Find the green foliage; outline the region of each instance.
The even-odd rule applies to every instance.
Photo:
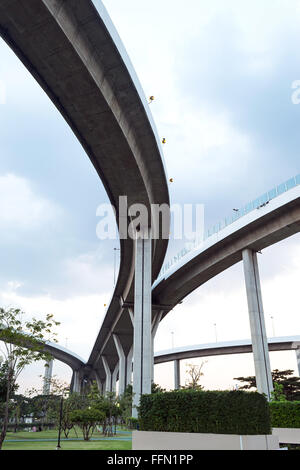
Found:
[[[274,401],[269,403],[270,409],[272,427],[281,428],[300,428],[300,401],[280,401],[278,402]]]
[[[131,419],[132,409],[132,398],[133,396],[132,385],[128,385],[125,390],[124,394],[120,397],[118,398],[119,408],[119,415],[123,424],[125,424],[130,417]]]
[[[107,393],[104,395],[100,394],[99,390],[96,383],[93,383],[90,389],[88,396],[89,402],[91,407],[96,409],[100,411],[104,414],[104,418],[101,423],[103,430],[103,434],[107,436],[111,436],[116,432],[116,428],[117,422],[122,416],[123,409],[127,402],[125,400],[122,406],[122,401],[117,397],[115,393],[111,392]]]
[[[166,390],[162,388],[157,384],[156,383],[152,383],[151,386],[151,392],[152,394],[157,393],[164,393]]]
[[[140,430],[149,431],[203,433],[232,434],[247,435],[271,434],[270,413],[268,403],[264,396],[256,392],[234,391],[208,391],[180,390],[169,392],[142,396],[139,411],[139,418]]]
[[[0,403],[2,403],[6,401],[7,392],[9,368],[7,362],[2,362],[0,365]],[[16,392],[19,387],[15,382],[14,384],[12,384],[11,392],[12,394]]]
[[[6,396],[2,414],[3,415],[2,428],[0,435],[0,450],[5,438],[9,417],[10,400],[15,387],[17,378],[27,365],[40,360],[44,360],[48,362],[51,358],[51,355],[45,351],[45,341],[56,341],[56,333],[52,332],[52,328],[60,324],[54,320],[51,314],[46,315],[45,320],[38,320],[34,318],[30,321],[22,320],[25,314],[20,309],[10,308],[8,309],[0,308],[0,339],[3,343],[5,355],[4,356],[4,361],[7,365],[6,382]]]
[[[129,429],[135,430],[138,429],[139,425],[139,423],[138,419],[134,418],[135,417],[131,417],[126,419],[126,427]]]
[[[74,424],[78,425],[81,429],[83,433],[83,437],[85,441],[88,441],[95,428],[96,424],[102,423],[105,417],[104,413],[97,409],[93,408],[85,408],[87,409],[75,410],[70,413],[70,421],[74,426]]]
[[[274,389],[272,393],[271,391],[271,401],[277,401],[283,402],[287,401],[285,394],[283,392],[284,388],[282,384],[277,384],[279,383],[274,382],[273,387],[274,385]]]
[[[277,369],[272,371],[272,381],[277,384],[283,387],[282,392],[287,400],[292,401],[300,401],[300,377],[296,376],[293,376],[294,371],[289,369],[281,371]],[[246,384],[242,386],[241,385],[240,389],[249,390],[256,387],[256,380],[255,376],[251,376],[247,377],[239,377],[234,379]]]

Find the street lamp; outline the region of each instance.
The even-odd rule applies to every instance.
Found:
[[[270,317],[272,321],[273,336],[274,338],[275,336],[275,331],[274,318],[275,317],[271,316]]]
[[[63,405],[63,396],[61,396],[60,407],[60,412],[59,423],[59,427],[58,440],[56,450],[61,450],[60,442],[61,436],[61,427],[62,421]]]
[[[172,349],[174,349],[174,332],[173,331],[171,332],[172,338]]]
[[[217,325],[215,322],[214,325],[215,334],[216,344],[218,342],[217,335]]]

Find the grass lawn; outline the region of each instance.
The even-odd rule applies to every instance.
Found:
[[[61,437],[61,450],[131,450],[131,432],[126,430],[118,429],[117,434],[113,436],[113,438],[104,437],[101,432],[95,431],[90,441],[87,442],[83,441],[82,435],[79,429],[77,429],[77,436],[73,429],[69,435],[69,440],[65,440],[65,436],[62,432]],[[58,430],[49,430],[51,431],[32,432],[21,431],[16,433],[8,432],[3,446],[3,450],[55,450],[57,442]]]

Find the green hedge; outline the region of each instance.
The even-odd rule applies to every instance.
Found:
[[[280,428],[300,428],[300,401],[284,401],[280,402],[270,402],[271,421],[272,427]]]
[[[139,418],[140,430],[149,431],[176,432],[203,433],[231,434],[246,435],[258,435],[271,434],[270,410],[267,401],[264,396],[256,392],[234,391],[204,391],[181,390],[142,396],[139,411]]]

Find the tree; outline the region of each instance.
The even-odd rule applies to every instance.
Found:
[[[280,401],[282,402],[287,401],[287,400],[284,393],[283,392],[283,385],[278,383],[274,382],[274,389],[271,393],[271,401]]]
[[[8,365],[6,362],[2,362],[0,365],[0,404],[5,403],[6,399],[7,387]],[[18,388],[18,384],[14,384],[14,386],[12,390],[12,393],[16,392]]]
[[[188,375],[188,379],[184,387],[181,388],[185,389],[202,390],[203,386],[200,384],[200,380],[203,375],[204,375],[202,371],[203,368],[206,361],[204,361],[199,365],[191,364],[187,364],[188,370],[187,368],[186,372]]]
[[[60,419],[60,399],[58,405],[50,410],[50,414],[54,419],[55,423],[58,425],[60,424],[66,438],[68,438],[70,432],[73,427],[77,437],[76,429],[72,420],[71,417],[72,412],[78,410],[82,410],[88,408],[89,402],[87,397],[74,392],[67,397],[63,400],[62,409],[61,422]]]
[[[119,396],[119,400],[118,398],[120,408],[120,412],[122,424],[126,424],[131,417],[132,415],[132,404],[133,392],[133,388],[131,384],[128,384],[126,388],[123,395]]]
[[[45,320],[38,320],[34,318],[30,321],[23,320],[24,313],[20,309],[10,308],[8,309],[0,308],[0,339],[3,343],[4,347],[2,353],[4,353],[4,361],[7,365],[6,379],[7,381],[2,428],[0,436],[0,449],[2,449],[2,445],[6,435],[8,423],[10,401],[17,379],[26,366],[37,361],[44,360],[48,362],[51,358],[50,354],[46,352],[44,347],[46,341],[56,341],[56,334],[52,332],[53,327],[60,324],[53,319],[53,315],[47,314]]]
[[[157,384],[153,382],[152,381],[151,390],[151,394],[159,393],[163,393],[166,392],[166,389],[164,389]]]
[[[272,371],[272,378],[274,386],[277,384],[282,386],[282,391],[287,401],[300,401],[300,377],[293,376],[294,371],[289,369],[281,371],[277,369]],[[240,389],[249,389],[256,388],[256,380],[255,376],[251,376],[247,377],[240,377],[234,379],[246,384],[242,386],[241,385]]]
[[[73,425],[78,425],[81,429],[83,433],[83,437],[85,441],[88,441],[93,433],[96,425],[97,424],[102,422],[104,418],[104,413],[100,410],[93,408],[89,407],[82,410],[75,410],[70,413],[70,419]]]
[[[24,422],[25,418],[31,414],[32,410],[32,406],[31,399],[21,394],[20,395],[14,394],[13,395],[11,401],[11,417],[14,421],[14,432],[16,433],[18,429],[18,426],[20,422]]]
[[[103,434],[108,436],[112,436],[114,432],[112,428],[115,428],[115,434],[116,432],[116,425],[118,420],[122,415],[122,410],[121,403],[119,399],[114,392],[108,392],[104,395],[100,394],[96,383],[94,382],[91,386],[90,391],[88,395],[90,402],[91,407],[100,411],[104,413],[104,420],[100,423],[103,427]]]
[[[34,388],[26,391],[26,394],[31,397],[34,405],[34,417],[41,419],[42,422],[46,423],[59,421],[60,407],[60,401],[61,397],[66,398],[68,397],[70,392],[70,388],[69,384],[64,381],[60,380],[57,376],[54,376],[43,381],[45,386],[45,383],[51,392],[48,394],[44,394],[44,387],[38,389]]]

